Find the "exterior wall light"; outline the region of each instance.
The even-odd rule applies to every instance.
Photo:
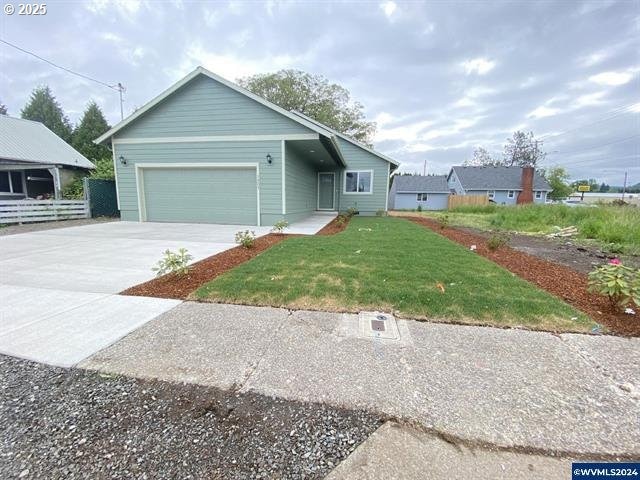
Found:
[[[122,165],[126,165],[127,163],[127,161],[123,155],[120,155],[119,158],[119,160]]]
[[[267,162],[270,166],[272,164],[273,160],[271,155],[269,154],[267,154],[266,157]]]

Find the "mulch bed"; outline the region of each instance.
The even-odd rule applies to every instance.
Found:
[[[201,286],[228,271],[253,258],[262,252],[284,240],[299,235],[277,234],[272,233],[256,239],[253,247],[249,249],[239,246],[204,259],[191,265],[188,274],[181,276],[173,274],[165,275],[135,286],[121,292],[122,295],[140,296],[186,300],[192,292]],[[316,235],[332,235],[343,231],[349,223],[349,216],[342,224],[334,219],[319,231]]]
[[[204,259],[191,265],[189,273],[183,276],[172,274],[165,275],[135,286],[120,293],[123,295],[142,296],[175,299],[185,299],[194,291],[205,283],[249,260],[276,244],[295,235],[279,234],[269,234],[256,239],[253,247],[249,249],[239,246]]]
[[[588,281],[587,275],[580,273],[565,266],[550,262],[534,256],[513,249],[507,246],[503,246],[493,251],[486,246],[487,239],[483,236],[448,227],[444,228],[435,220],[422,217],[407,217],[410,221],[431,229],[449,239],[467,247],[476,244],[476,252],[505,268],[513,273],[545,290],[587,314],[596,322],[604,325],[617,334],[625,336],[640,336],[640,317],[617,312],[606,298],[587,291]]]
[[[342,232],[347,227],[351,217],[347,216],[343,216],[344,221],[338,221],[339,216],[335,218],[329,223],[319,231],[315,235],[333,235]]]

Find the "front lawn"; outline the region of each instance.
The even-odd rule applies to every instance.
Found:
[[[340,311],[376,310],[395,311],[400,315],[415,318],[428,318],[498,325],[520,325],[541,329],[587,331],[593,324],[587,317],[560,300],[517,277],[488,260],[422,227],[400,218],[373,218],[355,217],[344,232],[331,236],[312,236],[291,238],[275,246],[246,263],[205,284],[192,294],[193,298],[210,301]]]

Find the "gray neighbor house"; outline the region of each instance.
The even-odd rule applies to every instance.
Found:
[[[394,176],[389,199],[389,208],[398,210],[407,209],[440,210],[448,209],[448,195],[485,195],[490,202],[503,205],[511,205],[529,203],[545,203],[548,194],[552,189],[543,174],[532,167],[502,166],[453,166],[448,175],[414,176]]]
[[[396,161],[302,114],[286,110],[199,66],[192,72],[94,141],[111,146],[115,168],[118,205],[123,221],[182,222],[259,225],[271,225],[282,219],[291,222],[301,220],[317,211],[336,212],[354,208],[362,215],[372,215],[387,209],[390,174],[399,166]]]
[[[89,170],[95,168],[94,164],[40,122],[0,115],[0,200],[17,200],[26,199],[61,198],[61,190],[79,174],[84,174]]]

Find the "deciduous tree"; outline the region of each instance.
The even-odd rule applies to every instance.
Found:
[[[543,141],[535,139],[533,132],[526,133],[521,131],[516,131],[511,138],[507,139],[503,152],[503,160],[502,164],[508,166],[518,166],[522,167],[529,166],[536,166],[545,158],[546,154],[542,149]]]
[[[350,92],[345,88],[337,84],[330,83],[325,77],[296,70],[282,70],[275,73],[260,74],[239,79],[238,83],[243,87],[252,92],[289,111],[296,110],[330,127],[335,130],[370,146],[376,129],[375,122],[366,121],[363,105],[351,99]]]
[[[573,188],[568,184],[569,176],[568,172],[563,167],[553,167],[547,170],[546,175],[547,180],[552,188],[552,192],[549,193],[549,197],[553,200],[559,200],[568,197],[573,192]]]

